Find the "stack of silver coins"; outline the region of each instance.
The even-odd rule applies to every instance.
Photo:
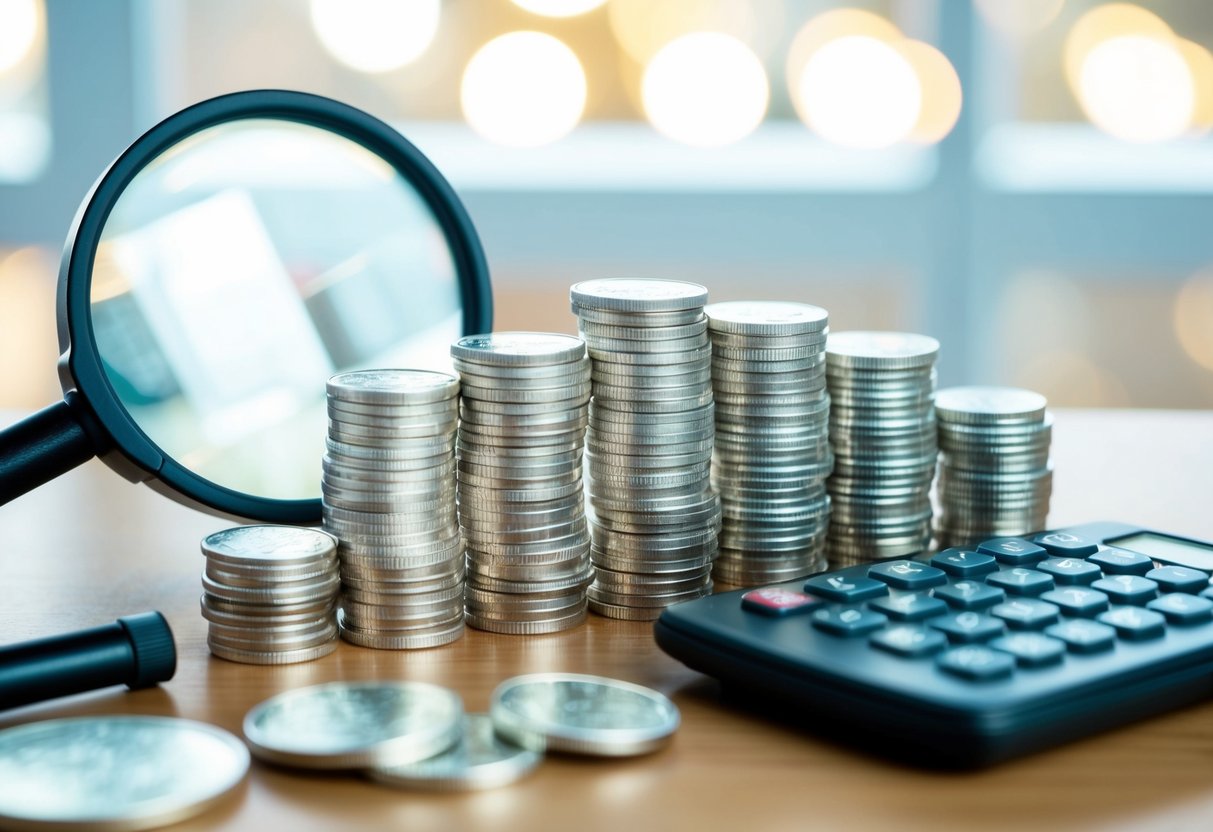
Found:
[[[828,312],[816,306],[791,302],[754,301],[717,303],[706,307],[712,350],[712,369],[716,425],[713,481],[722,501],[723,521],[713,576],[717,582],[737,586],[768,584],[804,576],[826,568],[824,550],[831,502],[824,485],[834,463],[828,440],[829,395],[826,391],[825,360]]]
[[[564,631],[585,621],[587,589],[593,578],[582,474],[582,458],[590,390],[590,362],[583,342],[574,336],[525,332],[505,332],[463,337],[450,350],[461,379],[461,420],[458,442],[459,519],[467,543],[468,575],[466,598],[467,623],[476,628],[500,633],[531,634]]]
[[[932,511],[930,492],[937,461],[936,417],[934,413],[935,365],[940,343],[925,335],[891,332],[844,332],[830,334],[827,345],[827,382],[831,399],[830,440],[835,456],[834,470],[827,484],[832,501],[827,553],[832,567],[839,568],[876,559],[906,555],[924,550],[930,544]]]
[[[342,587],[341,632],[344,639],[361,646],[388,649],[426,648],[453,642],[463,634],[464,546],[457,521],[454,447],[457,426],[459,381],[448,374],[421,370],[387,369],[349,372],[332,377],[327,384],[329,428],[323,465],[322,499],[325,528],[338,539]]]
[[[936,400],[941,458],[938,486],[940,513],[936,530],[940,546],[965,546],[985,538],[1020,535],[1046,527],[1052,484],[1052,467],[1049,460],[1052,423],[1045,397],[1035,392],[1013,388],[983,387],[957,387],[938,391]]]
[[[320,531],[297,527],[259,525],[232,528],[209,535],[200,543],[206,562],[202,578],[201,611],[208,623],[208,646],[214,655],[236,662],[270,665],[309,661],[334,651],[338,632],[336,612],[340,584],[335,539]]]
[[[597,577],[588,592],[591,611],[611,617],[638,620],[655,619],[665,606],[709,594],[721,514],[719,498],[711,488],[710,471],[714,432],[714,409],[711,382],[711,349],[703,308],[708,296],[704,287],[688,282],[634,279],[605,279],[577,283],[571,290],[572,307],[591,358],[593,385],[586,449],[593,543],[591,551]]]

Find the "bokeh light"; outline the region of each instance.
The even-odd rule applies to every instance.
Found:
[[[975,7],[983,19],[991,28],[1008,35],[1020,37],[1036,33],[1046,28],[1057,19],[1064,5],[1064,0],[974,0]]]
[[[52,370],[58,352],[55,329],[54,288],[57,263],[53,253],[33,246],[8,253],[0,249],[0,348],[6,355],[23,357],[7,363],[5,383],[0,392],[0,407],[28,409],[46,405],[59,397]]]
[[[760,31],[758,12],[761,5],[750,0],[610,0],[607,8],[611,30],[622,49],[637,63],[648,64],[658,51],[677,38],[696,32],[714,32],[728,34],[744,42],[751,42]]]
[[[918,118],[908,137],[911,141],[921,144],[931,144],[941,140],[950,133],[959,118],[963,101],[963,95],[960,81],[955,69],[945,55],[933,46],[920,41],[906,39],[893,44],[897,51],[908,60],[917,75],[922,91],[922,101]]]
[[[1157,15],[1138,6],[1126,3],[1112,3],[1093,8],[1077,20],[1066,37],[1063,53],[1063,62],[1067,81],[1075,94],[1080,95],[1083,65],[1090,52],[1098,45],[1113,38],[1124,36],[1153,37],[1164,40],[1172,39],[1173,33],[1169,26]]]
[[[1209,371],[1213,371],[1213,270],[1206,270],[1195,275],[1183,284],[1175,298],[1173,315],[1176,336],[1185,353],[1196,363]]]
[[[511,0],[515,5],[531,13],[546,17],[559,18],[574,17],[591,11],[603,5],[607,0]]]
[[[441,0],[310,0],[310,13],[313,29],[327,51],[340,62],[358,71],[369,73],[388,72],[404,66],[419,58],[429,47],[435,38],[441,13]]]
[[[828,141],[848,147],[872,149],[886,147],[907,138],[918,122],[923,98],[922,86],[913,66],[894,46],[883,40],[864,35],[836,38],[816,50],[800,72],[798,109],[806,123]]]
[[[1121,35],[1102,41],[1091,49],[1084,58],[1079,80],[1079,101],[1085,114],[1100,129],[1122,140],[1133,142],[1155,142],[1174,138],[1183,134],[1191,124],[1196,102],[1196,91],[1188,65],[1173,39],[1139,35]]]
[[[843,37],[852,36],[865,36],[892,44],[902,39],[903,35],[897,27],[887,19],[869,11],[850,8],[839,8],[822,13],[809,20],[799,31],[789,47],[786,65],[786,79],[789,95],[802,120],[808,121],[802,109],[801,78],[804,68],[817,51],[826,44]]]
[[[463,74],[461,89],[462,110],[467,121],[481,135],[498,144],[519,147],[535,147],[555,141],[574,129],[583,114],[587,95],[586,77],[578,58],[569,47],[555,37],[537,32],[522,31],[505,34],[487,43],[470,60]]]
[[[0,0],[0,74],[13,69],[32,53],[38,40],[42,24],[42,8],[39,0]]]
[[[657,130],[668,137],[690,145],[705,147],[727,145],[751,133],[763,119],[769,102],[769,87],[765,71],[759,59],[745,44],[733,37],[719,33],[701,32],[680,37],[663,48],[646,67],[642,84],[642,94],[646,115]]]
[[[1188,40],[1177,40],[1177,46],[1188,67],[1194,87],[1194,103],[1189,132],[1204,133],[1213,128],[1213,54],[1203,46]]]

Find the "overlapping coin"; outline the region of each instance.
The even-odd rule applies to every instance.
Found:
[[[501,332],[461,338],[450,351],[461,378],[461,419],[458,442],[459,521],[467,544],[468,575],[466,598],[467,624],[497,633],[532,634],[564,631],[585,621],[587,589],[593,578],[583,492],[582,461],[591,380],[590,365],[582,340],[574,336],[529,332]]]
[[[808,304],[770,301],[722,302],[705,307],[712,344],[712,368],[716,423],[713,481],[722,501],[723,516],[719,552],[713,571],[715,581],[736,586],[761,585],[800,577],[826,568],[824,550],[831,502],[824,485],[834,463],[828,440],[829,397],[825,380],[825,347],[829,324],[826,310]]]
[[[463,634],[464,545],[456,513],[455,458],[459,381],[448,374],[421,370],[389,369],[356,371],[336,375],[327,382],[329,429],[323,466],[322,501],[325,528],[337,538],[342,588],[340,623],[342,638],[361,646],[385,649],[427,648],[449,643]]]
[[[590,609],[606,616],[638,620],[655,619],[666,605],[707,595],[712,589],[711,571],[721,519],[720,502],[709,481],[716,413],[711,384],[711,348],[704,311],[707,289],[697,284],[668,280],[606,279],[578,283],[571,288],[572,308],[592,363],[592,395],[586,441],[595,580],[588,591]]]
[[[936,401],[941,455],[938,486],[940,513],[936,527],[939,546],[964,546],[985,538],[1020,535],[1046,527],[1052,486],[1052,468],[1049,458],[1052,422],[1045,397],[1029,390],[999,387],[957,387],[938,391]]]
[[[257,525],[232,528],[206,536],[200,545],[206,561],[202,577],[201,611],[208,624],[208,647],[214,655],[228,660],[252,664],[284,664],[310,660],[329,654],[337,647],[337,602],[340,585],[335,539],[321,531],[301,527]]]
[[[831,566],[839,568],[881,558],[899,556],[920,551],[930,545],[932,512],[930,492],[937,461],[936,421],[934,411],[935,365],[940,343],[927,336],[906,333],[854,331],[830,334],[827,343],[826,379],[831,399],[830,440],[835,458],[834,470],[826,485],[832,501],[827,550]]]

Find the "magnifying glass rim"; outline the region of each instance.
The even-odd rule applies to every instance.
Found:
[[[384,122],[352,106],[314,94],[285,90],[250,90],[228,94],[197,103],[161,121],[130,145],[106,170],[81,206],[65,245],[59,284],[61,366],[68,372],[62,379],[65,395],[77,389],[89,410],[114,446],[156,485],[157,479],[169,487],[168,496],[213,513],[278,523],[313,524],[321,521],[321,499],[281,499],[249,495],[199,476],[166,454],[136,423],[112,386],[102,365],[91,318],[91,281],[96,252],[109,215],[131,181],[149,164],[185,139],[211,127],[249,119],[279,120],[316,127],[344,137],[387,161],[416,189],[435,217],[449,245],[460,288],[465,335],[492,330],[492,300],[487,264],[476,232],[457,195],[435,167],[413,144]]]

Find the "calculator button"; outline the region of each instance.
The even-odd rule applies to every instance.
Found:
[[[1113,627],[1121,638],[1128,640],[1143,640],[1163,636],[1165,619],[1162,614],[1154,611],[1131,607],[1120,607],[1099,615],[1097,620]]]
[[[991,641],[989,647],[1007,653],[1014,657],[1020,666],[1029,667],[1036,667],[1055,663],[1060,660],[1065,652],[1065,644],[1060,640],[1036,633],[1013,633]]]
[[[888,594],[888,588],[885,584],[868,578],[835,574],[825,574],[812,577],[806,581],[803,588],[807,592],[832,601],[852,603]]]
[[[1063,587],[1045,593],[1040,596],[1041,600],[1057,605],[1064,615],[1091,618],[1109,608],[1109,597],[1103,592],[1085,587]]]
[[[1005,589],[1009,594],[1024,595],[1037,595],[1054,588],[1054,582],[1052,577],[1046,573],[1031,569],[1016,567],[987,576],[986,581],[990,584]]]
[[[1166,594],[1148,603],[1146,608],[1163,614],[1170,623],[1175,624],[1188,625],[1206,622],[1213,618],[1213,601],[1204,598],[1183,593]]]
[[[1080,557],[1093,554],[1098,550],[1098,544],[1094,541],[1069,532],[1060,531],[1042,534],[1035,537],[1033,541],[1053,555],[1060,556]]]
[[[868,576],[896,588],[914,590],[927,588],[946,583],[946,573],[936,568],[913,560],[898,560],[873,565],[868,571]]]
[[[1106,548],[1086,559],[1101,567],[1104,572],[1111,574],[1131,574],[1143,576],[1153,568],[1153,563],[1148,557],[1135,553],[1113,548]]]
[[[812,619],[814,626],[831,634],[843,636],[854,636],[865,635],[883,627],[887,622],[886,616],[858,607],[843,607],[841,608],[822,608],[813,612]]]
[[[1114,603],[1124,604],[1143,605],[1157,596],[1158,592],[1158,584],[1151,580],[1140,576],[1120,574],[1107,577],[1093,583],[1092,588],[1106,593]]]
[[[982,542],[977,548],[979,552],[994,556],[1000,562],[1011,565],[1031,565],[1047,557],[1046,550],[1028,541],[1018,538],[996,538]]]
[[[764,615],[779,617],[799,614],[807,612],[814,606],[823,603],[818,599],[796,591],[778,587],[768,587],[747,592],[742,596],[741,605],[743,609]]]
[[[1011,675],[1016,661],[1010,655],[977,645],[969,645],[951,649],[942,654],[938,660],[939,667],[944,671],[972,681],[983,681],[999,679]]]
[[[1086,560],[1070,558],[1052,558],[1038,564],[1036,568],[1053,576],[1057,584],[1088,584],[1102,576],[1099,566]]]
[[[910,657],[918,657],[934,654],[946,646],[947,640],[941,633],[912,625],[895,625],[881,631],[872,636],[871,641],[873,646],[901,656]]]
[[[924,593],[913,593],[886,597],[871,601],[869,605],[872,609],[885,614],[894,620],[915,621],[946,613],[948,608],[944,602]]]
[[[1005,600],[1007,594],[1001,589],[973,581],[958,581],[950,585],[938,587],[934,591],[934,596],[945,601],[949,606],[963,610],[977,610],[984,609]]]
[[[1032,598],[1013,598],[990,609],[990,614],[1005,621],[1011,629],[1027,630],[1041,629],[1059,621],[1059,608],[1054,604]]]
[[[929,563],[934,566],[953,576],[960,577],[980,576],[997,570],[998,566],[994,558],[986,554],[982,554],[969,550],[950,548],[935,555]]]
[[[1047,628],[1045,633],[1064,642],[1072,653],[1087,654],[1110,649],[1115,643],[1116,632],[1112,627],[1096,622],[1081,619],[1065,621]]]
[[[1003,634],[1004,626],[1000,620],[971,611],[967,611],[931,620],[928,625],[942,631],[952,642],[965,643],[982,642]]]
[[[1145,577],[1158,583],[1161,591],[1173,593],[1186,593],[1197,594],[1210,585],[1208,574],[1192,568],[1177,566],[1163,566],[1146,572]]]

